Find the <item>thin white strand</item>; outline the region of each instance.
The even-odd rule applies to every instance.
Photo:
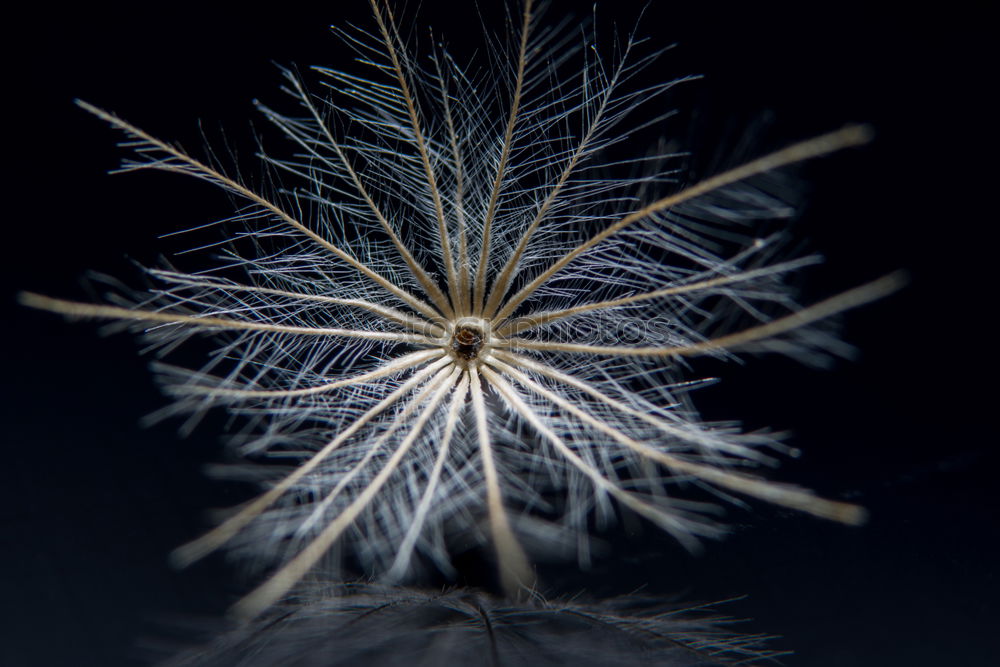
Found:
[[[296,483],[307,475],[334,452],[340,446],[374,418],[390,407],[433,373],[445,367],[449,360],[445,358],[427,366],[353,422],[315,454],[269,490],[244,507],[235,515],[201,537],[175,550],[171,556],[174,563],[180,566],[186,566],[213,552],[235,535]]]
[[[178,160],[190,170],[179,168],[163,160],[153,160],[148,163],[135,164],[130,169],[150,168],[185,173],[220,186],[241,196],[277,216],[286,223],[420,312],[432,318],[436,316],[436,312],[426,303],[398,287],[311,230],[277,206],[238,183],[171,146],[157,139],[114,115],[78,99],[77,104],[92,114],[129,134],[138,138],[137,149],[141,154],[146,154],[145,146],[164,152],[174,159]]]
[[[333,520],[323,530],[303,551],[260,586],[239,601],[232,609],[232,614],[237,618],[246,620],[254,618],[279,599],[301,579],[324,554],[373,499],[395,470],[423,429],[447,391],[452,388],[452,383],[446,382],[436,391],[408,434],[379,473],[365,488],[358,497]],[[458,369],[454,369],[448,379],[453,380],[458,373]]]
[[[27,306],[72,317],[141,321],[191,325],[201,327],[234,331],[255,331],[314,336],[356,338],[366,340],[435,345],[439,342],[430,337],[413,334],[342,329],[276,325],[266,323],[242,321],[210,316],[192,316],[175,313],[134,310],[112,306],[106,306],[55,299],[37,294],[25,292],[19,295],[20,302]]]
[[[611,495],[622,504],[667,530],[680,542],[689,549],[693,550],[697,548],[697,542],[692,536],[700,531],[694,522],[682,520],[677,516],[654,507],[640,500],[633,495],[605,477],[592,465],[583,460],[569,445],[546,425],[543,420],[523,399],[514,388],[499,375],[487,366],[482,366],[481,371],[484,376],[510,404],[514,411],[555,447],[558,452],[591,481],[594,487]],[[703,531],[710,532],[708,526]]]
[[[487,421],[482,384],[479,375],[489,370],[479,365],[476,370],[470,370],[472,389],[472,400],[484,477],[486,482],[487,500],[491,533],[497,555],[501,584],[507,593],[516,598],[521,596],[533,587],[534,578],[527,557],[513,532],[503,500],[500,482],[497,475],[491,435]]]
[[[436,349],[415,352],[387,363],[381,367],[367,373],[311,387],[291,390],[264,390],[230,389],[221,386],[195,385],[184,386],[174,391],[179,394],[205,395],[214,399],[222,397],[245,398],[295,398],[330,392],[343,387],[359,384],[392,375],[440,356],[441,352]],[[220,378],[219,385],[223,382]]]
[[[507,317],[544,282],[584,252],[625,228],[656,213],[750,177],[846,148],[867,143],[871,138],[871,130],[864,126],[850,126],[837,131],[795,144],[703,181],[676,194],[656,201],[624,217],[595,235],[566,254],[509,299],[493,319],[502,320]]]
[[[822,499],[810,492],[784,484],[775,483],[684,460],[638,441],[596,419],[557,394],[541,386],[516,369],[493,359],[490,363],[500,371],[509,374],[524,386],[576,416],[580,421],[610,437],[615,441],[648,459],[656,462],[673,471],[685,473],[728,489],[763,499],[775,504],[810,513],[820,517],[848,524],[857,525],[865,521],[866,513],[861,507],[853,504]]]
[[[445,430],[438,445],[438,455],[419,504],[416,509],[409,528],[397,551],[392,565],[384,577],[390,581],[401,580],[409,569],[414,546],[421,534],[433,501],[438,491],[441,476],[450,451],[450,446],[455,429],[460,419],[460,413],[468,396],[469,380],[469,373],[465,372],[462,377],[457,388],[453,395],[445,424]]]
[[[393,417],[387,428],[374,441],[365,443],[365,454],[337,483],[326,495],[322,501],[316,505],[305,519],[300,522],[295,531],[296,536],[306,536],[315,524],[321,520],[329,507],[352,481],[365,470],[367,464],[377,456],[383,447],[397,431],[406,427],[408,418],[421,406],[425,399],[445,383],[454,369],[446,365],[426,385],[418,391],[401,411]]]

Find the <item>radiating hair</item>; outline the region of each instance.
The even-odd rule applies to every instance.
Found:
[[[632,511],[689,545],[722,534],[711,504],[684,497],[685,486],[705,488],[723,498],[749,496],[849,524],[863,521],[863,510],[757,474],[788,449],[775,437],[701,419],[689,396],[700,381],[687,375],[684,359],[764,351],[809,355],[838,345],[820,321],[897,289],[902,279],[895,274],[802,308],[785,279],[817,259],[781,257],[788,232],[765,221],[789,216],[790,207],[768,176],[786,166],[869,141],[869,129],[854,125],[796,143],[690,185],[676,185],[677,152],[648,150],[629,160],[617,156],[635,131],[663,119],[665,99],[680,80],[638,85],[638,74],[661,55],[631,34],[605,42],[594,33],[545,28],[527,0],[509,45],[488,43],[492,67],[477,69],[437,46],[421,61],[400,37],[391,8],[373,0],[372,30],[338,29],[337,35],[356,51],[365,71],[317,68],[325,94],[312,93],[295,70],[282,70],[287,101],[274,107],[257,105],[290,147],[286,155],[263,155],[282,188],[261,192],[113,114],[81,101],[80,106],[127,135],[124,171],[153,170],[186,174],[223,189],[239,203],[224,225],[233,240],[217,263],[195,273],[151,267],[152,290],[111,296],[105,304],[81,304],[33,294],[22,294],[24,304],[71,316],[124,322],[167,353],[193,337],[207,337],[216,349],[198,369],[156,364],[177,411],[197,414],[215,405],[245,419],[247,436],[236,448],[248,461],[291,461],[292,467],[237,467],[265,490],[202,537],[176,551],[177,563],[191,563],[223,546],[277,571],[235,607],[240,616],[255,617],[283,596],[336,545],[384,582],[408,580],[426,566],[449,572],[455,539],[493,544],[503,589],[522,596],[534,583],[530,557],[544,550],[571,552],[587,562],[591,522]]]

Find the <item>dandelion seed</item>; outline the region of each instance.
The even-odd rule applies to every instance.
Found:
[[[638,158],[640,176],[607,178],[619,165],[601,156],[628,136],[636,109],[659,102],[679,80],[635,88],[634,79],[659,54],[637,55],[639,41],[630,36],[607,61],[597,41],[573,50],[564,31],[544,29],[525,0],[507,78],[480,75],[439,48],[425,64],[405,49],[390,8],[373,1],[374,29],[338,31],[371,70],[366,76],[323,67],[316,70],[338,94],[327,100],[310,93],[294,71],[282,71],[294,111],[259,108],[292,145],[292,157],[263,159],[297,184],[269,197],[131,124],[84,101],[79,106],[126,134],[134,155],[121,169],[182,173],[213,184],[243,203],[230,224],[246,223],[254,251],[228,250],[223,266],[193,274],[151,268],[154,291],[104,306],[23,293],[25,305],[71,316],[128,322],[166,351],[201,333],[218,342],[217,351],[201,369],[160,368],[179,409],[197,413],[215,405],[246,418],[251,434],[240,448],[248,458],[292,457],[298,466],[207,534],[175,552],[176,563],[187,565],[224,546],[278,566],[272,576],[236,606],[237,614],[252,618],[277,602],[339,542],[372,572],[388,580],[404,580],[426,561],[449,570],[449,541],[458,533],[492,544],[504,590],[516,596],[534,585],[529,556],[522,545],[530,514],[552,514],[551,498],[564,497],[551,540],[578,544],[584,561],[589,516],[609,516],[615,504],[643,516],[689,546],[722,532],[701,504],[683,500],[683,482],[697,482],[722,496],[738,493],[846,523],[861,523],[864,510],[752,474],[781,444],[766,436],[736,432],[700,421],[687,396],[682,359],[759,350],[802,351],[831,344],[814,323],[897,290],[902,278],[892,275],[805,308],[797,307],[782,279],[814,260],[775,261],[782,233],[760,238],[740,234],[734,223],[780,214],[786,207],[754,182],[775,169],[869,141],[867,127],[848,127],[777,151],[668,195],[648,197],[644,185],[669,176],[664,154]],[[503,96],[507,110],[500,120],[483,112]],[[630,323],[629,341],[616,340],[621,324]],[[742,318],[748,325],[718,329]]]

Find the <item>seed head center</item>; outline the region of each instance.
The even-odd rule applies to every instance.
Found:
[[[466,317],[459,320],[455,323],[451,339],[451,349],[454,355],[460,360],[467,362],[475,360],[480,354],[488,341],[487,324],[479,318]]]

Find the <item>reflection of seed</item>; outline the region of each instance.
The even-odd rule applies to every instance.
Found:
[[[751,663],[780,655],[764,647],[769,637],[740,635],[731,628],[732,622],[709,607],[685,609],[633,596],[590,605],[582,600],[545,602],[535,598],[516,604],[474,591],[425,592],[418,590],[358,584],[316,590],[294,605],[280,605],[258,620],[220,636],[205,647],[188,652],[167,663],[173,667],[240,665],[246,667],[270,667],[274,665],[322,665],[326,667],[365,665],[487,665],[508,666],[572,665],[576,666],[643,665],[666,667],[709,667]]]

